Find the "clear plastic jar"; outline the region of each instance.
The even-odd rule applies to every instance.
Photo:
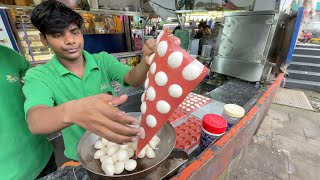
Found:
[[[227,104],[224,106],[224,110],[222,116],[227,122],[228,124],[227,130],[228,130],[235,124],[244,116],[245,112],[245,111],[241,106],[234,104]]]

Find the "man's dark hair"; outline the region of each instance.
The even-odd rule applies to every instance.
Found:
[[[204,29],[208,28],[211,29],[209,25],[206,25],[202,28]]]
[[[68,27],[73,24],[77,25],[80,29],[82,27],[83,21],[82,17],[77,13],[68,7],[64,4],[55,0],[49,0],[43,2],[37,6],[36,6],[32,12],[31,19],[32,24],[44,35],[49,34],[57,33],[61,33]]]

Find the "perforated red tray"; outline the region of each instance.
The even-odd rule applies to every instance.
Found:
[[[178,109],[179,109],[186,112],[190,113],[195,111],[196,110],[212,101],[211,99],[195,93],[190,93],[183,101],[179,106]]]
[[[176,109],[173,114],[172,114],[168,120],[171,124],[173,124],[184,118],[188,116],[188,114],[186,112],[182,111],[181,111],[178,109]]]
[[[175,128],[176,134],[176,143],[175,148],[180,149],[182,149],[189,153],[191,153],[190,151],[194,150],[195,146],[197,146],[199,143],[201,132],[201,120],[197,118],[193,117],[190,117],[187,121],[180,125]]]

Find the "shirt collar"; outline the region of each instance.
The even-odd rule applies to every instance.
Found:
[[[83,54],[85,61],[85,72],[87,71],[91,71],[93,69],[98,69],[98,66],[94,58],[91,54],[84,50],[83,50],[82,54]],[[54,55],[51,59],[51,60],[54,65],[56,70],[59,74],[61,76],[71,73],[71,72],[62,65],[59,61],[56,55]]]

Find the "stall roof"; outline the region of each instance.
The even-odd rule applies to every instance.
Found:
[[[131,11],[123,11],[113,10],[95,9],[90,10],[92,11],[79,10],[75,10],[76,12],[81,13],[89,13],[96,14],[113,15],[118,15],[135,16],[139,16],[148,17],[151,15],[148,13],[137,12]],[[31,10],[35,7],[29,6],[23,6],[11,5],[7,5],[1,4],[0,7],[0,9],[29,9]]]

